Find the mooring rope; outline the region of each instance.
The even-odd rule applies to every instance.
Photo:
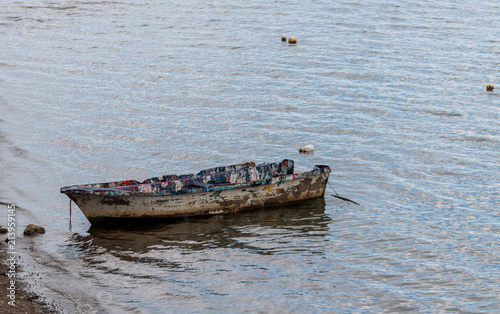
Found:
[[[72,208],[71,204],[72,202],[70,198],[70,205],[69,203],[70,210],[69,225],[69,231],[72,231],[72,224],[71,220],[72,212]]]
[[[332,185],[328,182],[328,184],[332,189],[335,193],[335,196],[333,193],[332,196],[333,196],[344,201],[353,203],[354,204],[361,206],[360,204],[356,202],[341,196],[336,192]]]
[[[329,181],[328,184],[336,194],[338,197],[339,195],[330,183]]]

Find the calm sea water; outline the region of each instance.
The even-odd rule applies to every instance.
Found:
[[[8,203],[17,205],[18,247],[24,277],[32,279],[34,290],[59,304],[67,313],[286,312],[500,312],[500,74],[500,3],[493,1],[319,1],[136,1],[2,1],[0,5],[0,225],[6,226]],[[167,224],[125,226],[121,228],[92,228],[78,208],[72,212],[73,230],[69,231],[69,201],[58,189],[65,185],[123,179],[143,179],[160,174],[189,173],[208,167],[249,161],[266,162],[294,158],[297,170],[309,170],[315,164],[329,164],[333,169],[330,180],[337,193],[361,203],[361,207],[334,199],[330,188],[324,200],[311,201],[298,206],[207,218],[183,219]],[[32,222],[45,226],[47,233],[34,238],[22,237],[22,228]],[[317,147],[313,155],[300,155],[297,148],[310,143]],[[282,34],[299,39],[296,46],[281,42]],[[494,92],[485,92],[487,82],[498,86]]]

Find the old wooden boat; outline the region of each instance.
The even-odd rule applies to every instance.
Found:
[[[281,162],[257,164],[251,162],[202,170],[198,174],[176,175],[166,175],[147,179],[141,182],[133,180],[67,186],[61,188],[61,192],[67,195],[80,209],[92,224],[105,222],[111,219],[132,218],[161,218],[218,214],[271,206],[279,206],[309,199],[323,197],[331,168],[325,165],[316,165],[311,171],[294,174],[294,160],[285,159]]]

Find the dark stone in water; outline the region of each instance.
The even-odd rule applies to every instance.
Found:
[[[43,234],[45,233],[45,229],[43,227],[32,224],[29,224],[24,231],[24,234],[27,235],[31,235],[39,233],[39,234]]]

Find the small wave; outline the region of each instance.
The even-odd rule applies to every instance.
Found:
[[[483,137],[467,136],[462,136],[460,137],[440,137],[447,139],[451,141],[466,142],[474,142],[479,143],[488,142],[492,140]]]
[[[463,115],[459,113],[453,113],[445,111],[441,111],[425,110],[427,111],[422,111],[424,112],[432,115],[441,116],[458,117],[463,117]]]

